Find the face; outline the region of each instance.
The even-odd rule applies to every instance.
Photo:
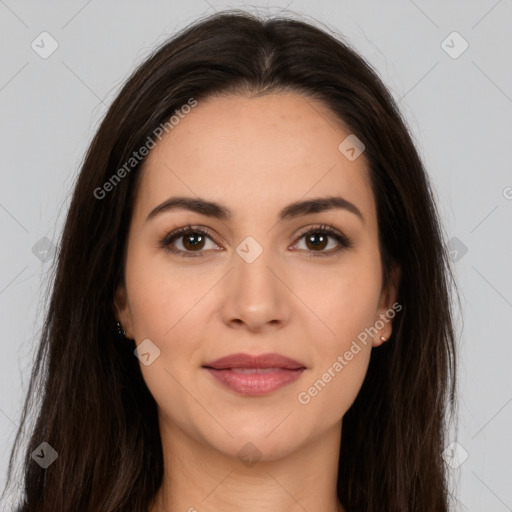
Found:
[[[372,193],[364,153],[351,160],[337,147],[351,133],[323,104],[292,92],[258,97],[216,97],[200,102],[152,149],[146,160],[130,226],[124,284],[116,292],[117,315],[128,337],[142,345],[140,366],[145,380],[158,406],[161,427],[234,458],[248,441],[256,446],[262,458],[274,460],[308,445],[328,431],[339,431],[341,419],[358,394],[367,370],[371,350],[391,334],[391,321],[381,321],[396,299],[396,288],[383,289],[375,200]],[[208,370],[205,365],[225,356],[242,353],[251,355],[278,354],[299,362],[300,370],[284,369],[274,360],[266,370]],[[180,206],[156,208],[177,196],[214,203],[221,208],[188,209],[184,200]],[[299,203],[336,197],[343,198],[334,206],[310,209]],[[175,230],[192,226],[184,233]]]

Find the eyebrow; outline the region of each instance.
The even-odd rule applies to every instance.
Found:
[[[146,218],[145,223],[166,212],[177,209],[185,209],[206,216],[222,220],[230,220],[233,216],[233,212],[228,208],[218,203],[197,197],[177,196],[168,199],[153,209]],[[351,202],[339,196],[329,196],[294,202],[288,205],[281,210],[278,216],[279,221],[290,220],[305,215],[312,214],[337,209],[342,209],[350,212],[354,214],[365,224],[365,220],[360,210]]]

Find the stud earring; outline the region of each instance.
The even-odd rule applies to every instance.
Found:
[[[384,342],[386,341],[386,338],[383,336],[381,336],[380,339],[383,343]]]
[[[123,329],[121,324],[119,323],[121,322],[116,322],[117,329],[118,335],[124,338],[126,333],[124,329]]]

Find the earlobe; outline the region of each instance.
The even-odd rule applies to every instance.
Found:
[[[388,339],[388,337],[383,335],[379,333],[378,335],[374,337],[372,345],[374,347],[378,347],[385,343]]]
[[[114,301],[115,317],[114,321],[120,323],[126,337],[130,337],[128,333],[131,331],[131,326],[129,320],[129,316],[127,296],[126,290],[124,285],[120,284],[116,290],[114,297]]]
[[[373,340],[373,346],[377,347],[389,340],[392,332],[392,324],[397,311],[400,311],[401,307],[398,310],[397,305],[398,291],[401,273],[399,265],[394,265],[391,270],[391,275],[387,287],[381,294],[379,305],[379,309],[378,320],[376,320],[375,327],[378,331]]]

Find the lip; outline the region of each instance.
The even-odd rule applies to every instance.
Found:
[[[273,392],[297,380],[306,369],[304,364],[279,354],[269,353],[256,356],[239,353],[227,356],[202,365],[217,381],[236,392],[244,395],[259,396]]]
[[[262,369],[269,368],[276,368],[294,370],[305,368],[305,365],[297,361],[276,353],[269,353],[253,356],[249,354],[241,353],[236,353],[221,358],[203,365],[205,367],[216,369],[243,368],[258,368]]]

